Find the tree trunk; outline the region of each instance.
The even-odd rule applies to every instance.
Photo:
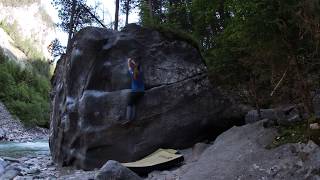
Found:
[[[101,22],[102,21],[98,19],[96,15],[91,12],[87,7],[80,3],[79,4],[81,7],[82,8],[90,14],[93,19],[96,19],[94,20],[102,26],[102,27],[106,28],[106,26]]]
[[[67,51],[66,49],[67,53],[68,53],[71,48],[71,40],[73,36],[74,32],[74,19],[76,8],[76,2],[77,4],[76,0],[73,0],[72,3],[71,13],[69,23],[68,41],[67,44]]]
[[[220,26],[224,28],[225,24],[224,24],[226,16],[225,18],[225,0],[220,0],[219,4],[219,8],[218,10],[220,17]]]
[[[126,20],[125,25],[128,25],[128,20],[130,8],[130,0],[126,0],[125,6],[126,16]]]
[[[299,88],[300,86],[302,100],[306,111],[308,112],[306,113],[310,116],[314,115],[314,110],[312,98],[311,94],[311,90],[307,81],[307,78],[303,76],[305,75],[304,70],[305,70],[302,64],[299,63],[296,57],[293,57],[293,61],[295,66],[298,78],[298,82]]]
[[[148,0],[148,4],[149,16],[152,20],[153,17],[153,13],[152,0]]]
[[[257,88],[256,77],[253,73],[250,78],[249,85],[249,92],[251,92],[251,95],[255,104],[257,110],[258,116],[261,121],[262,118],[260,104],[260,100],[258,95],[257,92]]]
[[[119,16],[119,0],[116,0],[116,4],[115,15],[115,24],[114,29],[117,30],[118,30]]]

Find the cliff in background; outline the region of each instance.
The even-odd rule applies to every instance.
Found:
[[[49,99],[48,95],[50,91],[51,66],[48,61],[52,59],[47,49],[47,47],[56,36],[55,26],[50,16],[45,9],[43,4],[48,1],[32,0],[0,0],[0,88],[0,100],[12,115],[19,118],[24,125],[49,127]]]
[[[35,58],[43,57],[47,59],[51,58],[47,48],[50,43],[56,36],[56,32],[55,28],[54,23],[50,16],[44,8],[43,1],[39,0],[21,0],[17,1],[13,0],[0,0],[0,38],[1,40],[0,47],[5,50],[6,55],[17,60],[37,57]]]

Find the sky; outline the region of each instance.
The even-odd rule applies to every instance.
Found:
[[[93,6],[98,3],[102,4],[98,7],[98,11],[99,15],[103,20],[104,24],[107,26],[114,21],[115,7],[115,0],[87,0],[87,5],[91,5]],[[51,1],[52,0],[41,0],[42,3],[45,8],[51,16],[54,22],[57,23],[59,22],[58,13],[56,9],[52,6]],[[67,34],[64,32],[59,31],[61,30],[57,30],[57,35],[59,40],[61,41],[62,45],[66,45],[67,43]],[[138,22],[139,16],[138,18],[138,13],[135,9],[135,11],[131,12],[129,16],[129,23],[134,23]],[[119,21],[120,27],[124,25],[125,19],[125,15],[120,12],[120,13]]]

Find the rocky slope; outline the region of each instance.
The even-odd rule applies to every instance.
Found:
[[[277,134],[274,128],[264,129],[261,121],[253,124],[249,124],[242,127],[233,127],[219,136],[214,142],[214,144],[209,146],[201,155],[201,156],[177,169],[172,171],[156,172],[151,173],[147,179],[153,180],[164,179],[171,179],[192,180],[196,179],[217,180],[235,179],[242,180],[273,179],[284,179],[297,180],[308,179],[312,180],[320,179],[319,166],[320,168],[320,147],[311,141],[307,144],[289,144],[283,145],[274,149],[266,149],[266,146],[270,144]]]
[[[48,130],[46,129],[36,127],[32,128],[27,128],[21,123],[19,119],[15,118],[13,118],[4,105],[0,102],[0,142],[3,141],[9,141],[24,142],[42,139],[48,139]]]
[[[0,46],[3,50],[4,54],[10,59],[14,60],[19,63],[19,64],[23,66],[25,65],[25,61],[27,58],[25,54],[19,49],[14,45],[14,42],[10,36],[1,28],[0,29]]]
[[[221,131],[233,125],[242,123],[243,118],[235,104],[210,85],[206,72],[206,68],[197,48],[182,40],[175,39],[173,33],[165,35],[156,30],[145,28],[132,24],[120,32],[105,29],[89,27],[80,31],[75,37],[71,55],[59,60],[53,81],[52,112],[51,120],[50,147],[54,160],[60,164],[77,166],[82,168],[89,169],[100,167],[109,159],[117,160],[122,162],[136,160],[160,148],[185,148],[205,138],[212,138]],[[131,56],[136,56],[143,68],[146,89],[146,93],[137,107],[137,116],[134,122],[123,124],[125,120],[125,113],[130,86],[127,71],[127,58]]]

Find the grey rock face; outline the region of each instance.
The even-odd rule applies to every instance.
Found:
[[[143,180],[139,176],[129,169],[123,166],[118,162],[117,161],[109,160],[98,172],[95,177],[96,180]]]
[[[197,49],[184,41],[168,39],[156,30],[148,29],[135,25],[129,25],[121,32],[98,28],[89,27],[82,30],[75,36],[72,53],[59,61],[52,82],[53,87],[52,98],[52,108],[50,134],[50,147],[53,159],[61,165],[73,165],[86,169],[101,167],[106,161],[112,159],[122,162],[134,161],[147,155],[160,148],[185,148],[205,138],[215,136],[217,132],[228,128],[242,120],[233,107],[232,113],[227,112],[234,104],[210,85],[206,72],[206,68],[200,54]],[[135,121],[123,125],[126,107],[130,85],[130,80],[127,73],[127,58],[133,55],[137,56],[144,72],[144,78],[146,90],[145,95],[137,106]]]

